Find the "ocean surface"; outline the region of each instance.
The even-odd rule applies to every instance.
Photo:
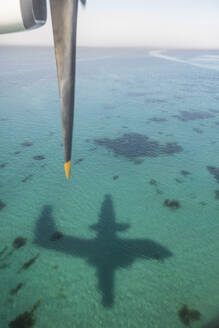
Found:
[[[0,300],[0,328],[18,327],[19,321],[29,320],[29,327],[44,328],[181,328],[187,326],[197,328],[217,328],[219,319],[219,125],[219,51],[170,51],[147,49],[123,49],[79,48],[77,54],[76,98],[71,179],[65,180],[61,121],[55,59],[52,48],[0,47],[0,54]]]

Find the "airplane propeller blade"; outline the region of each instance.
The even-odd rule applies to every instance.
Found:
[[[62,121],[63,137],[64,151],[65,165],[64,163],[66,178],[70,178],[71,159],[72,141],[73,122],[74,116],[75,80],[75,70],[76,48],[76,36],[77,24],[78,4],[78,0],[50,0],[50,2],[55,50],[59,87],[61,108]],[[86,5],[86,0],[81,0],[82,4]]]

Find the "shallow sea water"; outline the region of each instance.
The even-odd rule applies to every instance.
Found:
[[[8,327],[10,321],[22,313],[30,310],[39,299],[41,303],[34,312],[36,328],[102,327],[171,328],[185,327],[177,314],[184,304],[201,312],[201,319],[192,323],[192,327],[208,328],[217,326],[208,324],[218,316],[219,298],[219,241],[218,200],[214,195],[219,186],[213,174],[208,170],[207,166],[218,168],[219,122],[219,51],[179,51],[155,52],[145,49],[79,49],[77,56],[76,112],[74,121],[73,161],[71,179],[67,182],[64,175],[62,137],[55,59],[52,48],[0,47],[0,200],[7,205],[0,210],[0,291],[0,328]],[[137,133],[146,136],[162,145],[175,142],[184,150],[170,155],[160,153],[143,156],[132,157],[134,149],[128,148],[130,159],[94,142],[101,139],[128,142],[125,138]],[[19,236],[27,238],[27,244],[13,251],[13,240]],[[175,210],[164,205],[165,199],[180,201],[181,207]],[[26,269],[19,271],[23,264],[38,255],[35,262]],[[51,236],[57,230],[64,235],[58,240],[52,241]],[[25,284],[13,296],[9,292],[20,283]],[[37,155],[45,156],[43,160],[34,160]],[[181,173],[182,169],[191,173],[185,176]],[[29,146],[21,146],[25,142],[33,143]],[[119,144],[120,152],[126,146]]]

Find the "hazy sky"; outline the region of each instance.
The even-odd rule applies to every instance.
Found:
[[[112,0],[108,1],[104,0],[87,0],[87,4],[86,8],[79,7],[78,32],[78,45],[85,46],[142,46],[164,48],[170,47],[179,48],[219,48],[219,0]],[[52,36],[50,13],[48,11],[48,20],[46,25],[38,30],[20,33],[22,32],[5,35],[0,35],[0,44],[12,44],[51,45],[53,41]]]

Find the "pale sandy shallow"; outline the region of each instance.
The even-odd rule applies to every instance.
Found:
[[[83,157],[80,163],[72,167],[71,181],[65,181],[63,169],[63,154],[54,58],[51,50],[38,49],[38,53],[17,51],[22,64],[14,62],[11,50],[5,49],[0,58],[4,62],[0,93],[0,143],[0,163],[9,163],[0,170],[0,198],[7,206],[0,211],[1,232],[0,251],[6,246],[10,252],[15,237],[24,235],[28,240],[27,245],[15,251],[8,258],[0,260],[0,264],[7,264],[8,268],[0,270],[1,301],[0,314],[0,327],[6,327],[13,318],[29,309],[40,299],[40,305],[35,313],[36,328],[51,327],[116,327],[179,328],[184,326],[179,320],[177,312],[185,304],[202,312],[201,320],[191,326],[202,327],[217,315],[219,303],[218,281],[219,269],[219,228],[218,213],[219,201],[215,199],[214,191],[219,189],[219,185],[205,166],[218,166],[218,129],[219,113],[215,113],[213,118],[183,122],[171,116],[183,111],[202,111],[219,110],[218,95],[215,86],[218,76],[217,71],[186,65],[148,56],[146,51],[140,50],[131,51],[109,50],[110,56],[105,50],[79,51],[78,76],[73,154],[73,162]],[[111,196],[116,222],[131,225],[126,231],[117,233],[117,238],[133,240],[150,239],[173,254],[161,261],[151,258],[135,259],[126,267],[118,267],[115,272],[112,306],[103,306],[103,298],[98,286],[98,277],[96,269],[87,259],[74,253],[74,244],[70,242],[66,251],[64,240],[71,237],[77,237],[84,241],[95,238],[96,234],[89,226],[99,222],[102,208],[106,194]],[[168,156],[146,158],[142,164],[137,165],[121,156],[116,157],[104,148],[95,145],[93,140],[97,138],[115,138],[131,132],[144,134],[161,143],[176,142],[184,148],[183,152]],[[54,224],[65,235],[61,241],[40,243],[39,235],[48,240]],[[164,199],[180,200],[181,208],[175,211],[163,206]],[[39,253],[39,257],[28,270],[17,273],[22,264]],[[10,290],[21,282],[26,283],[16,296],[10,296]],[[152,117],[167,118],[166,122],[147,122]],[[33,160],[34,155],[44,155],[45,159],[41,161]],[[184,178],[180,170],[186,170],[192,173]],[[51,208],[49,217],[44,215],[46,206]],[[25,141],[34,143],[29,147],[20,146]],[[157,180],[157,187],[149,183],[151,179]],[[203,133],[197,133],[194,128],[202,129]],[[32,174],[25,183],[21,180]],[[98,60],[84,60],[92,57]],[[36,64],[32,68],[31,60]],[[130,255],[130,248],[125,252]],[[164,193],[158,194],[157,189]],[[114,180],[116,174],[119,178]]]

